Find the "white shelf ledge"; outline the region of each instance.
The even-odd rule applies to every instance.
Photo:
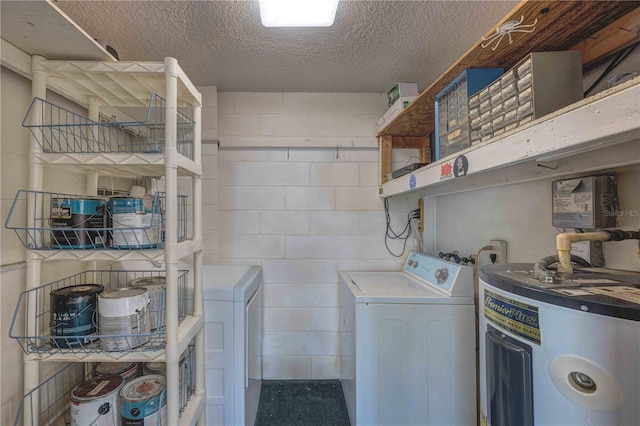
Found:
[[[459,192],[492,186],[540,179],[554,174],[542,172],[541,168],[559,173],[564,173],[575,169],[572,159],[588,157],[588,153],[598,150],[601,161],[591,161],[590,170],[594,170],[640,163],[640,77],[585,99],[499,137],[471,147],[451,156],[384,184],[379,189],[379,195],[383,198],[418,190],[424,196]],[[458,177],[444,172],[455,167],[454,161],[463,154],[468,162],[468,169],[465,176]],[[621,155],[608,148],[618,144],[625,144],[620,147]]]
[[[164,260],[165,249],[135,250],[106,250],[29,250],[29,253],[33,253],[36,258],[43,260],[66,260],[89,261],[151,261]],[[184,241],[176,245],[177,249],[178,258],[183,258],[202,249],[202,239]]]
[[[180,418],[180,425],[188,425],[192,426],[196,424],[199,419],[205,408],[206,398],[204,394],[200,395],[193,394],[190,398],[188,403],[183,412]]]
[[[161,153],[103,153],[99,155],[87,153],[39,153],[35,155],[39,162],[46,165],[56,165],[69,166],[81,171],[94,171],[104,175],[129,177],[146,176],[160,176],[165,174],[165,155]],[[175,164],[178,168],[178,175],[189,175],[202,176],[202,166],[179,154],[174,154],[168,164]]]
[[[167,68],[164,62],[107,62],[85,61],[43,61],[40,65],[41,70],[47,72],[47,84],[58,92],[83,105],[88,106],[88,97],[97,96],[106,104],[117,107],[147,107],[151,92],[155,92],[165,98],[165,84]],[[178,78],[178,89],[177,96],[178,106],[186,108],[195,104],[202,105],[201,95],[182,69],[175,63],[175,73]]]
[[[89,351],[86,353],[69,353],[65,352],[47,353],[32,353],[25,356],[27,360],[41,361],[70,362],[164,362],[166,352],[163,348],[162,350],[126,352],[107,352],[99,350]],[[189,316],[183,320],[178,329],[178,353],[183,353],[189,344],[204,325],[204,317],[199,317]]]

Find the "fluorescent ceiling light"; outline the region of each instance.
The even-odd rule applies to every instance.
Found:
[[[328,27],[333,25],[339,0],[259,0],[260,11],[262,24],[267,27]]]

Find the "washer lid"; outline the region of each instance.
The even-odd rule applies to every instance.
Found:
[[[451,297],[435,288],[430,287],[402,272],[346,272],[341,274],[342,281],[348,286],[358,303],[404,303],[427,304],[473,304],[473,297]]]

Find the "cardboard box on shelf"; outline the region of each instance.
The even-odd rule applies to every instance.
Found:
[[[406,83],[400,82],[395,85],[392,89],[388,91],[387,95],[388,105],[390,107],[395,104],[398,99],[405,97],[414,97],[418,95],[417,83]]]
[[[397,115],[409,105],[417,96],[400,97],[387,111],[381,118],[376,121],[377,129],[378,132],[388,125],[393,119]]]

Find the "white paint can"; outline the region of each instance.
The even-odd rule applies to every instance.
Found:
[[[95,425],[98,426],[111,426],[119,424],[118,396],[124,384],[124,379],[118,375],[108,375],[84,381],[77,385],[72,389],[70,398],[71,416],[71,426],[77,426]]]
[[[166,425],[167,410],[166,405],[166,378],[161,375],[146,375],[135,379],[123,386],[120,392],[120,404],[119,409],[122,425],[132,426],[155,425]]]
[[[144,277],[131,280],[128,284],[129,287],[142,287],[149,290],[150,302],[149,308],[150,326],[151,331],[157,330],[165,325],[165,301],[166,277],[162,276],[155,276],[151,277]]]
[[[148,307],[150,302],[148,289],[144,288],[134,288],[128,287],[102,292],[98,298],[99,324],[99,335],[101,348],[106,351],[119,351],[128,350],[142,345],[150,340],[149,314]]]
[[[111,242],[111,247],[119,249],[141,249],[158,248],[160,241],[160,236],[162,224],[162,219],[160,213],[145,208],[143,198],[121,197],[112,197],[109,201],[109,221],[112,235]]]

